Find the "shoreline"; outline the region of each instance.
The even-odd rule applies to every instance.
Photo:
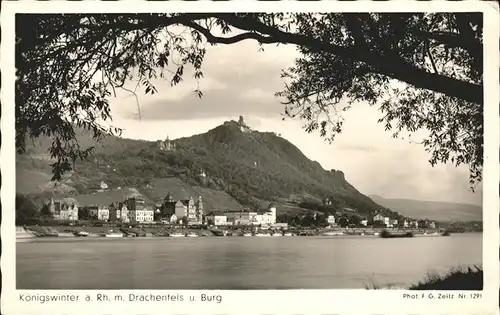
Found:
[[[120,239],[124,240],[135,239],[148,239],[214,237],[228,237],[251,236],[259,238],[263,237],[310,237],[312,236],[324,238],[384,238],[379,235],[385,229],[346,229],[312,230],[299,230],[293,229],[285,231],[268,232],[249,235],[247,234],[243,235],[244,230],[234,230],[235,234],[221,235],[216,235],[208,229],[194,229],[186,228],[182,229],[174,228],[149,228],[149,227],[138,229],[112,229],[109,227],[74,228],[62,227],[16,227],[16,242],[27,242],[37,240],[99,240]],[[413,237],[441,237],[448,236],[437,230],[402,230],[392,229],[387,231],[393,234],[411,233]],[[88,232],[86,236],[75,235],[79,230]],[[481,233],[483,232],[472,232],[452,233],[453,234],[460,234]],[[111,230],[115,231],[115,235],[105,236]],[[216,229],[220,231],[234,232],[228,229]]]

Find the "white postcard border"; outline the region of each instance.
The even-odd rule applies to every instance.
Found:
[[[498,41],[499,35],[498,4],[491,2],[468,1],[456,2],[435,1],[431,2],[398,1],[378,2],[255,2],[251,1],[226,3],[196,2],[143,2],[139,4],[135,1],[107,2],[60,2],[56,1],[44,2],[20,1],[2,3],[1,19],[2,23],[1,64],[3,85],[1,91],[2,109],[1,126],[2,136],[0,160],[2,178],[1,197],[3,210],[1,227],[2,253],[1,259],[2,281],[1,309],[7,314],[160,314],[391,314],[492,314],[498,312],[499,284],[499,188],[499,118]],[[484,13],[485,56],[484,60],[485,116],[483,202],[483,218],[484,222],[483,247],[484,288],[481,299],[445,300],[437,299],[438,294],[450,293],[445,291],[348,290],[316,290],[200,291],[92,290],[83,291],[79,290],[16,290],[15,247],[15,180],[14,105],[14,67],[14,16],[15,12],[34,13],[66,13],[87,12],[91,13],[164,12],[189,12],[280,11],[284,10],[291,12],[310,11],[368,12],[471,11]],[[126,300],[127,294],[184,294],[185,302],[144,303],[132,302],[97,302],[94,297],[98,292],[111,297],[122,295]],[[78,294],[80,301],[67,303],[31,303],[19,301],[22,293],[33,294]],[[220,294],[223,299],[221,303],[189,302],[188,295],[200,296],[204,291],[207,295]],[[403,298],[404,293],[424,294],[423,298],[413,299]],[[94,302],[85,302],[85,295],[92,295]],[[468,295],[475,292],[461,292]]]

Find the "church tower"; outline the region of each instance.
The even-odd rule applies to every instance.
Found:
[[[204,213],[203,207],[203,203],[201,195],[200,197],[199,195],[196,205],[198,220],[200,222],[202,222]]]
[[[168,192],[164,199],[165,202],[170,203],[174,201],[172,195],[171,196],[170,192]]]

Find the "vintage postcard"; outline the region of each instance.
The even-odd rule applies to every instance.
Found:
[[[2,284],[1,307],[4,314],[419,314],[499,314],[499,280],[499,10],[496,1],[426,2],[395,1],[313,2],[94,2],[2,2],[1,23],[2,116],[1,121]]]

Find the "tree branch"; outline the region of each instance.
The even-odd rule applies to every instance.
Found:
[[[207,41],[213,44],[231,44],[239,42],[248,39],[252,39],[256,40],[261,43],[278,43],[277,39],[270,37],[263,36],[256,33],[249,33],[251,32],[239,34],[232,37],[219,37],[212,34],[209,29],[207,29],[198,24],[194,22],[188,22],[186,23],[181,23],[184,25],[194,29],[202,34],[206,37]]]
[[[482,85],[475,84],[437,74],[430,73],[425,70],[416,67],[401,59],[385,56],[372,52],[362,51],[348,47],[343,47],[335,45],[331,43],[327,43],[315,38],[303,35],[285,32],[265,25],[259,21],[245,17],[239,17],[235,15],[224,14],[220,14],[219,17],[224,19],[230,24],[240,29],[249,31],[256,30],[264,34],[275,37],[276,42],[293,44],[309,48],[311,51],[331,53],[345,59],[352,59],[364,62],[373,66],[378,69],[380,73],[407,83],[416,87],[430,90],[478,104],[483,104],[483,89]]]
[[[450,47],[458,48],[462,48],[466,50],[473,57],[478,58],[482,58],[482,44],[479,42],[471,38],[467,39],[465,34],[460,34],[448,32],[418,32],[419,36],[424,39],[431,39],[439,43],[446,45]]]
[[[160,16],[148,15],[141,21],[142,15],[133,15],[134,21],[128,19],[129,24],[122,20],[115,23],[110,23],[106,26],[112,28],[117,27],[124,30],[143,29],[152,29],[177,24],[191,27],[204,35],[210,43],[230,44],[249,39],[253,39],[262,43],[274,43],[293,44],[307,48],[312,51],[330,53],[344,59],[360,61],[373,66],[382,74],[418,87],[430,90],[478,104],[483,104],[483,90],[482,85],[475,84],[433,73],[428,72],[394,56],[385,56],[376,52],[357,49],[350,47],[344,47],[309,36],[283,31],[275,27],[269,26],[255,18],[228,13],[189,13],[172,16]],[[248,32],[227,38],[215,36],[207,29],[193,21],[211,18],[217,18],[226,22],[232,26]],[[430,33],[422,33],[422,36],[427,36],[431,38],[456,45],[465,44],[463,39],[455,39],[454,36]],[[476,41],[476,45],[470,46],[474,57],[480,50],[482,53],[482,46]],[[93,27],[79,23],[81,27]]]
[[[427,41],[425,44],[426,50],[430,60],[432,66],[435,74],[438,74],[438,71],[435,63],[431,52]]]

